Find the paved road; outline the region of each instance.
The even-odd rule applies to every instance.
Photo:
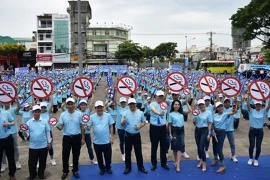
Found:
[[[62,163],[61,156],[62,146],[61,148],[62,140],[62,132],[58,131],[57,129],[53,129],[54,141],[54,146],[55,158],[57,165],[51,167],[49,155],[47,161],[47,166],[45,174],[48,180],[57,180],[61,179],[62,171]],[[248,139],[248,132],[249,126],[248,121],[241,119],[239,127],[235,132],[236,156],[247,156],[249,144]],[[185,125],[185,135],[186,151],[189,155],[191,159],[196,159],[197,152],[194,137],[194,127],[191,120],[191,115],[189,115],[189,119]],[[28,167],[28,142],[23,143],[19,138],[20,161],[22,165],[22,169],[17,171],[16,176],[18,180],[25,180],[29,176]],[[142,145],[144,162],[150,162],[150,150],[149,127],[148,123],[142,130]],[[115,141],[113,147],[112,145],[113,150],[112,163],[122,163],[121,155],[119,147],[118,135],[115,135]],[[105,87],[105,83],[106,79],[103,77],[95,93],[95,99],[105,101],[104,91]],[[261,154],[269,154],[270,140],[270,131],[265,130],[264,138],[262,145],[262,150]],[[81,150],[80,163],[81,165],[86,164],[90,164],[86,146],[83,146]],[[225,157],[229,157],[231,155],[228,141],[226,139],[224,146],[224,153]],[[8,170],[2,174],[2,180],[8,179]],[[209,150],[210,158],[213,158],[212,151],[212,147],[210,144]],[[168,160],[173,160],[172,150],[170,151]],[[132,162],[135,162],[135,156],[133,152]],[[59,112],[55,115],[59,117],[61,112]],[[72,173],[69,173],[69,180],[71,177]],[[125,167],[123,163],[123,166],[123,172]],[[21,119],[19,117],[19,124]],[[211,162],[208,160],[208,164]],[[72,160],[70,157],[70,162]],[[229,166],[229,164],[226,165]]]

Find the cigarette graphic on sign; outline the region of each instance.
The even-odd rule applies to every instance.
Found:
[[[37,90],[42,91],[42,89],[40,88],[34,88],[34,90]],[[47,91],[47,89],[45,89],[43,90]]]

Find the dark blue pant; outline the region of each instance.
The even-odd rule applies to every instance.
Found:
[[[249,114],[247,110],[243,110],[242,108],[241,112],[243,116],[243,117],[245,120],[249,120]]]
[[[226,135],[226,131],[222,129],[215,129],[215,131],[218,142],[216,140],[213,136],[212,140],[213,148],[214,159],[217,160],[218,160],[217,156],[218,154],[221,164],[221,166],[224,166],[224,159],[223,148],[224,142]]]
[[[249,142],[250,144],[249,149],[249,153],[250,159],[253,159],[253,152],[255,145],[256,142],[256,151],[255,158],[257,161],[259,157],[261,152],[261,146],[264,134],[263,129],[263,128],[258,129],[254,128],[250,128],[249,133]]]
[[[206,161],[206,157],[204,149],[206,145],[208,132],[208,127],[202,128],[197,128],[196,126],[195,131],[195,139],[197,147],[197,155],[198,153],[200,160],[201,158],[204,163]]]
[[[118,133],[120,144],[120,148],[121,154],[125,154],[124,148],[125,138],[125,130],[121,129],[116,130],[118,131]]]
[[[93,160],[94,158],[93,150],[92,146],[92,142],[90,132],[89,134],[85,134],[85,141],[88,152],[88,153],[90,160]]]

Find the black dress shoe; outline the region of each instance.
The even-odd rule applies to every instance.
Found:
[[[76,173],[73,173],[73,175],[76,179],[80,178],[80,176],[78,172],[74,172]]]
[[[105,171],[103,168],[102,170],[100,170],[99,174],[102,175],[104,175]]]
[[[61,177],[62,180],[66,179],[68,175],[68,173],[63,173]]]
[[[142,168],[139,168],[139,172],[140,171],[144,173],[147,174],[148,172],[144,167],[140,167]]]
[[[131,172],[131,169],[130,168],[126,168],[124,172],[123,173],[123,174],[127,174]]]
[[[47,178],[43,175],[38,175],[38,176],[41,180],[45,180]]]
[[[166,163],[165,165],[161,165],[162,167],[163,168],[167,170],[169,170],[170,169]]]
[[[152,171],[156,170],[157,166],[156,168],[156,165],[152,165],[151,169]]]
[[[112,168],[107,168],[106,170],[108,174],[112,174],[113,173],[111,169]]]
[[[28,176],[28,180],[33,180],[37,177],[30,176],[29,178]]]

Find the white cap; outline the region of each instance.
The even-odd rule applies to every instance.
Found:
[[[68,98],[66,101],[66,103],[71,102],[75,103],[75,100],[72,98]]]
[[[260,101],[254,100],[254,104],[262,104],[262,101]]]
[[[126,98],[125,97],[121,97],[119,100],[120,104],[122,102],[127,102]]]
[[[146,96],[149,94],[145,93],[143,94]]]
[[[219,102],[218,101],[215,105],[215,107],[217,107],[221,105],[223,105],[223,103]]]
[[[174,94],[178,95],[179,93],[180,92],[172,91],[172,94]]]
[[[87,101],[85,99],[81,99],[83,100],[80,100],[79,104],[83,103],[87,104]]]
[[[198,105],[201,104],[205,104],[205,101],[203,99],[199,99],[197,103]]]
[[[129,98],[128,100],[128,104],[132,103],[136,103],[136,100],[133,98]]]
[[[29,103],[25,103],[24,106],[25,107],[30,107],[30,104]]]
[[[147,100],[150,100],[151,98],[152,97],[147,97]]]
[[[223,97],[223,94],[218,94],[219,97]]]
[[[20,95],[19,93],[18,97],[22,97],[21,93]]]
[[[224,102],[227,100],[232,101],[230,99],[226,97],[224,100]]]
[[[158,90],[156,93],[156,96],[164,96],[164,92],[162,90]]]
[[[34,111],[37,110],[41,110],[41,107],[38,105],[34,105],[36,106],[33,106],[32,110]]]
[[[141,93],[141,91],[138,91],[138,93]]]
[[[47,103],[45,102],[41,102],[40,105],[40,107],[44,107],[43,106],[47,107]]]
[[[104,106],[103,102],[99,100],[95,102],[95,107],[102,106]]]
[[[210,100],[210,97],[208,96],[206,96],[202,99],[206,100]]]

